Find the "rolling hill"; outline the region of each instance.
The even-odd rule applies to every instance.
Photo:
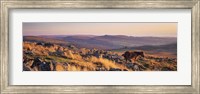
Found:
[[[105,49],[117,49],[127,47],[135,47],[148,45],[152,46],[163,45],[174,43],[176,43],[177,39],[178,38],[172,37],[136,37],[132,36],[116,35],[105,35],[101,36],[85,35],[75,35],[65,36],[61,35],[63,36],[50,36],[52,37],[46,36],[41,36],[45,38],[49,38],[56,39],[66,41],[72,43],[77,46],[80,47],[92,48]]]
[[[87,35],[81,35],[67,36],[63,35],[59,36],[55,35],[57,36],[24,36],[23,39],[24,41],[35,42],[40,42],[56,44],[63,46],[67,46],[72,45],[76,46],[78,48],[88,48],[90,49],[95,48],[97,49],[108,50],[116,52],[123,52],[129,50],[141,50],[147,52],[148,54],[152,54],[156,55],[172,57],[176,57],[177,53],[177,45],[176,38],[172,38],[150,37],[134,37],[119,35],[112,36],[110,35],[99,36]]]
[[[66,46],[71,44],[70,43],[66,41],[61,40],[53,38],[46,38],[39,36],[23,36],[23,41],[36,42],[50,43],[55,44]]]

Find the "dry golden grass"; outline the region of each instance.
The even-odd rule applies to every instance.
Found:
[[[74,66],[72,65],[73,66],[69,65],[67,68],[68,71],[81,71],[81,68],[79,67]]]
[[[35,44],[31,43],[24,42],[23,45],[23,49],[32,50],[32,48],[34,45]]]
[[[34,54],[38,55],[42,55],[46,56],[47,55],[48,57],[49,52],[55,52],[56,51],[55,47],[46,47],[39,45],[34,44],[36,43],[30,43],[24,42],[23,45],[23,49],[26,50],[31,50]]]
[[[58,64],[56,66],[56,71],[65,71],[65,70],[62,65]]]
[[[73,63],[78,65],[78,67],[83,67],[87,69],[88,70],[95,70],[96,66],[96,65],[90,62],[82,61],[75,60],[71,60],[72,63],[73,61]]]
[[[117,66],[114,62],[107,59],[99,58],[97,58],[93,56],[90,58],[89,57],[89,61],[95,63],[100,63],[108,70],[111,68],[120,68],[120,66]]]
[[[64,70],[71,71],[95,71],[97,67],[97,66],[101,65],[103,67],[107,70],[108,70],[111,68],[115,68],[131,70],[133,69],[129,69],[124,65],[126,64],[118,64],[113,61],[103,58],[98,58],[93,56],[85,58],[84,58],[79,54],[74,54],[73,50],[69,50],[68,48],[62,47],[58,45],[56,45],[49,47],[45,47],[40,45],[36,45],[36,43],[23,42],[23,47],[24,51],[31,51],[35,54],[33,55],[39,57],[46,59],[44,58],[49,58],[57,62],[56,69],[54,70],[59,71],[66,71]],[[136,64],[143,66],[148,65],[145,70],[146,71],[154,70],[154,68],[158,68],[161,69],[166,67],[171,69],[176,70],[176,63],[160,62],[156,62],[156,60],[155,59],[151,59],[145,58],[148,57],[158,58],[158,56],[154,55],[145,54],[145,57],[143,60],[139,61],[139,60],[134,63],[138,63]],[[83,54],[87,53],[89,50],[85,48],[80,49],[78,50]],[[48,54],[51,53],[62,53],[58,55],[53,54],[53,55]],[[69,63],[66,66],[61,63]],[[123,53],[115,53],[120,55]],[[51,62],[51,60],[46,60],[49,62]],[[29,57],[28,55],[25,57]]]

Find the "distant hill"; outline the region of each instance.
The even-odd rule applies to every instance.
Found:
[[[80,48],[94,48],[107,50],[114,49],[118,49],[126,47],[130,48],[131,47],[145,46],[147,45],[152,46],[156,46],[170,44],[175,43],[177,42],[177,38],[173,37],[138,37],[119,35],[105,35],[101,36],[87,35],[67,35],[69,36],[61,35],[52,35],[48,36],[42,35],[44,36],[26,36],[25,35],[24,40],[29,41],[47,42],[49,42],[59,44],[65,44],[63,45],[69,44],[69,43],[74,45]]]
[[[74,44],[80,47],[92,48],[105,49],[117,49],[125,47],[135,47],[147,45],[163,45],[168,44],[175,43],[177,42],[177,38],[173,37],[135,37],[131,36],[117,35],[105,35],[101,36],[83,35],[75,35],[65,36],[61,35],[63,36],[51,36],[51,38],[53,38],[66,41]],[[45,37],[44,35],[43,37]],[[46,37],[48,37],[47,35]]]

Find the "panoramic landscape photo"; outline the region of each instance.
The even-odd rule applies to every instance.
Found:
[[[173,22],[152,23],[150,22],[145,23],[117,22],[115,23],[103,22],[44,22],[23,22],[23,60],[22,64],[23,68],[23,71],[177,71],[177,23]]]

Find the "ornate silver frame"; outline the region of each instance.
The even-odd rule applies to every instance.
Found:
[[[156,0],[152,1],[148,0],[109,0],[111,1],[101,0],[59,0],[53,1],[55,0],[3,0],[0,1],[1,5],[1,19],[0,40],[1,44],[0,53],[0,84],[1,88],[0,89],[0,93],[4,94],[11,93],[26,93],[24,94],[33,93],[71,93],[154,93],[152,94],[159,93],[175,93],[200,94],[200,65],[199,67],[200,59],[200,41],[199,43],[200,33],[199,29],[200,23],[200,0]],[[192,11],[192,68],[192,85],[186,86],[113,86],[57,86],[19,86],[9,85],[9,72],[8,68],[9,60],[9,49],[8,51],[9,43],[9,10],[12,9],[29,9],[27,8],[50,9],[75,8],[91,8],[89,9],[98,8],[116,8],[125,9],[129,8],[140,9],[191,9]]]

